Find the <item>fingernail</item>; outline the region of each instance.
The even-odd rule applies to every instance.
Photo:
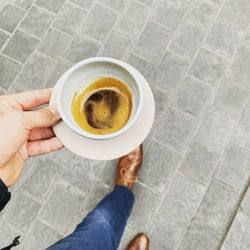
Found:
[[[56,106],[52,106],[49,108],[50,112],[54,114],[54,116],[58,116],[59,114],[59,112]]]

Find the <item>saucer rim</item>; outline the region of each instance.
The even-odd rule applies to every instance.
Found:
[[[152,102],[151,107],[152,107],[150,116],[149,116],[148,123],[149,124],[146,129],[142,129],[138,126],[136,133],[138,139],[138,135],[140,135],[140,140],[135,143],[128,142],[132,145],[129,147],[123,142],[127,140],[126,136],[130,133],[132,128],[139,124],[140,119],[142,115],[150,115],[147,110],[142,108],[141,114],[138,119],[133,126],[129,130],[122,134],[116,137],[108,139],[99,140],[87,138],[80,135],[71,129],[65,122],[61,120],[61,121],[52,127],[57,137],[61,140],[65,147],[78,156],[93,160],[111,160],[116,159],[130,152],[143,142],[149,134],[153,125],[155,114],[155,103],[154,98],[151,87],[147,81],[140,72],[135,69],[135,68],[128,64],[131,69],[135,71],[138,76],[143,82],[142,87],[143,91],[147,92],[148,100],[145,97],[143,100],[143,106],[148,105],[148,101]],[[106,144],[111,147],[108,154],[106,152],[105,157],[102,151],[97,152],[95,155],[93,153],[87,153],[88,149],[83,153],[79,153],[79,151],[75,150],[72,143],[70,143],[70,139],[65,143],[66,138],[69,134],[76,137],[78,141],[78,146],[80,140],[87,142],[91,145],[92,148],[101,144]],[[57,93],[57,89],[63,76],[63,74],[60,79],[56,83],[52,93],[49,105],[57,105],[56,97]],[[123,153],[117,153],[117,149],[119,149],[123,145]],[[68,130],[65,135],[65,125]],[[113,145],[117,140],[117,144]],[[127,146],[126,151],[124,148]]]

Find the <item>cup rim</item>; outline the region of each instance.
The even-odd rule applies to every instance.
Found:
[[[100,140],[109,139],[116,137],[126,132],[129,128],[133,126],[137,120],[141,112],[143,104],[143,90],[139,79],[135,73],[130,69],[130,65],[120,60],[108,57],[93,57],[81,61],[77,63],[70,68],[65,72],[60,80],[61,81],[58,90],[57,97],[57,105],[59,113],[62,119],[73,131],[82,136],[92,139]],[[61,102],[61,98],[64,87],[67,81],[71,74],[82,66],[94,62],[107,62],[115,64],[121,67],[128,72],[134,80],[136,84],[139,91],[139,104],[133,118],[126,123],[126,125],[116,132],[104,135],[99,135],[90,133],[81,128],[74,125],[67,117],[64,113]]]

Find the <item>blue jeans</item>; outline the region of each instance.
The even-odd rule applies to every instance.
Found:
[[[127,187],[123,186],[117,186],[114,190],[103,199],[87,216],[76,228],[74,232],[65,238],[59,241],[46,250],[57,250],[61,249],[66,250],[110,250],[117,249],[119,245],[122,235],[124,231],[127,220],[131,212],[133,206],[134,200],[134,195]]]

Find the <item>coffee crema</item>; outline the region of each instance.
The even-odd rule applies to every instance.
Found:
[[[77,92],[75,93],[72,101],[72,105],[71,109],[73,117],[79,126],[86,131],[93,134],[103,135],[112,133],[117,131],[124,127],[130,117],[132,108],[132,95],[126,86],[121,81],[114,78],[106,77],[102,77],[89,85],[81,95]]]

